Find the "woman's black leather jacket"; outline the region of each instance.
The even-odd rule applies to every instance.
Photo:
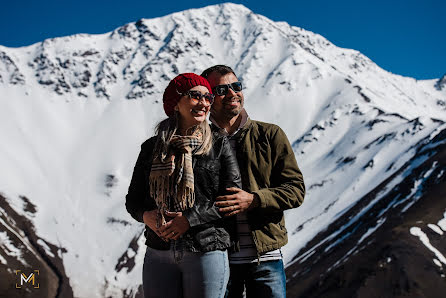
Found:
[[[195,252],[202,252],[225,249],[233,245],[232,237],[235,227],[235,221],[234,217],[227,219],[222,218],[222,214],[218,212],[218,208],[214,205],[216,196],[227,194],[226,188],[231,187],[241,188],[241,178],[236,158],[233,154],[231,147],[227,138],[214,133],[212,150],[206,155],[193,156],[195,202],[192,208],[183,211],[191,227],[179,240],[185,249]],[[143,212],[157,209],[154,199],[150,197],[149,186],[149,177],[152,163],[154,146],[157,138],[153,137],[143,143],[136,163],[126,199],[126,207],[131,216],[139,222],[143,222]],[[170,248],[170,243],[162,241],[147,225],[145,232],[146,240],[146,245],[155,249],[166,250]]]

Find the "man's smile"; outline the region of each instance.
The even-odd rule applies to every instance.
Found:
[[[233,97],[231,98],[223,101],[223,103],[224,105],[235,106],[240,104],[241,102],[241,98],[239,97]]]

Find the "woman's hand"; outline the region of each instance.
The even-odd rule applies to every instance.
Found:
[[[160,232],[158,228],[157,227],[157,216],[158,210],[152,210],[150,211],[145,211],[143,214],[143,220],[146,225],[160,237]]]
[[[186,232],[190,227],[189,222],[186,217],[182,215],[182,212],[172,212],[166,211],[164,216],[172,218],[165,224],[159,228],[160,237],[164,238],[162,239],[176,240]]]

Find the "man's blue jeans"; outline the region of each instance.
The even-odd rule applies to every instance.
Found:
[[[282,298],[286,297],[286,279],[283,262],[282,260],[274,260],[272,261],[264,261],[259,264],[255,263],[241,264],[230,264],[230,278],[226,294],[226,298],[239,298],[243,297],[244,288],[246,287],[246,298]]]
[[[145,256],[143,270],[143,285],[145,298],[176,298],[180,297],[189,298],[211,297],[220,298],[224,297],[229,275],[229,265],[227,251],[222,251],[218,250],[202,253],[197,253],[186,251],[181,247],[177,246],[173,243],[170,249],[166,251],[153,249],[148,247]]]

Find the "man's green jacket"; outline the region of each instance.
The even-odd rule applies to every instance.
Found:
[[[297,164],[295,156],[287,137],[281,128],[276,125],[248,119],[247,123],[243,127],[236,135],[237,143],[236,147],[237,157],[241,173],[243,189],[248,192],[254,193],[259,199],[259,206],[248,211],[248,222],[252,231],[253,238],[259,255],[279,248],[285,245],[288,241],[283,212],[284,210],[298,207],[303,203],[305,191],[303,176]]]

